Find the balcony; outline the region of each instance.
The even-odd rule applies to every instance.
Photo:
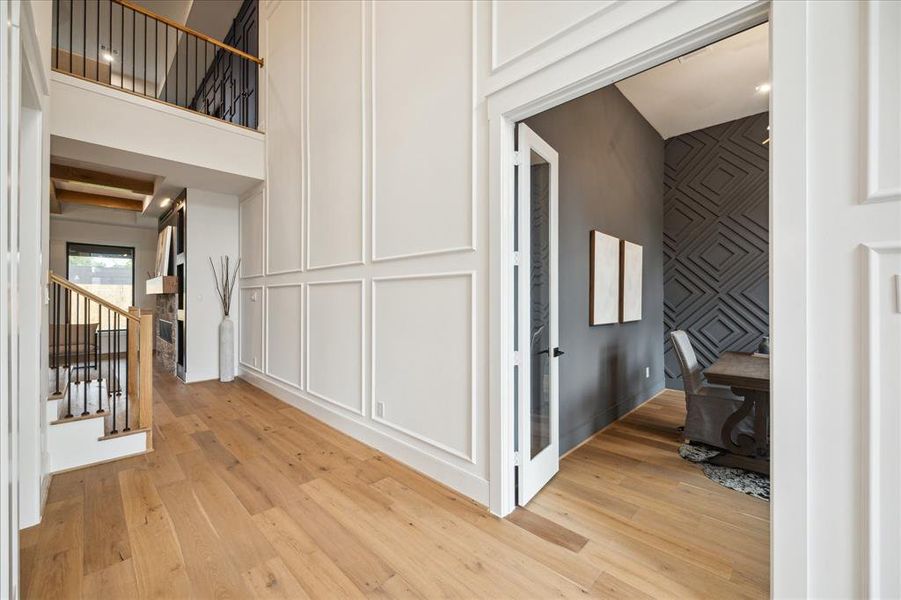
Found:
[[[156,14],[126,0],[54,0],[51,62],[53,71],[134,95],[184,109],[246,128],[256,129],[258,124],[259,84],[263,60],[258,56],[257,0],[248,0],[243,3],[224,40],[220,41],[165,16]]]
[[[50,36],[52,65],[50,127],[53,157],[160,175],[182,187],[195,187],[223,193],[240,194],[264,179],[265,138],[259,128],[259,103],[263,62],[258,56],[257,0],[246,0],[237,8],[236,14],[214,15],[222,42],[179,21],[191,23],[198,11],[206,11],[199,20],[208,23],[211,13],[222,12],[222,3],[170,2],[158,6],[184,6],[189,16],[170,17],[154,13],[128,0],[54,0]]]

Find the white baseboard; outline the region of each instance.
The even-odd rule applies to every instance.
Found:
[[[292,389],[257,372],[242,366],[237,374],[247,382],[267,392],[289,405],[382,452],[415,470],[464,495],[487,507],[489,495],[489,484],[488,480],[467,472],[453,465],[427,453],[366,423],[337,412],[297,390]]]

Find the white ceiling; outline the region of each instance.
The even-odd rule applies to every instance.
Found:
[[[689,54],[658,66],[617,83],[617,87],[664,139],[768,110],[769,94],[756,91],[756,87],[769,81],[769,28],[765,23]]]

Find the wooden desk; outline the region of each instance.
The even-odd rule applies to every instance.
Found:
[[[769,358],[745,353],[726,352],[709,368],[704,372],[707,381],[714,384],[729,386],[734,394],[745,398],[740,408],[727,419],[722,429],[723,445],[730,453],[718,457],[712,462],[726,466],[733,466],[769,474],[769,393],[770,385]],[[754,432],[753,437],[746,434],[734,435],[735,426],[753,412]]]

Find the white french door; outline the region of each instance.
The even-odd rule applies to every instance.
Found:
[[[518,395],[518,505],[525,505],[557,473],[559,466],[559,433],[558,358],[563,354],[558,345],[558,184],[559,163],[557,152],[526,125],[518,124],[517,178],[518,234],[517,309]]]

